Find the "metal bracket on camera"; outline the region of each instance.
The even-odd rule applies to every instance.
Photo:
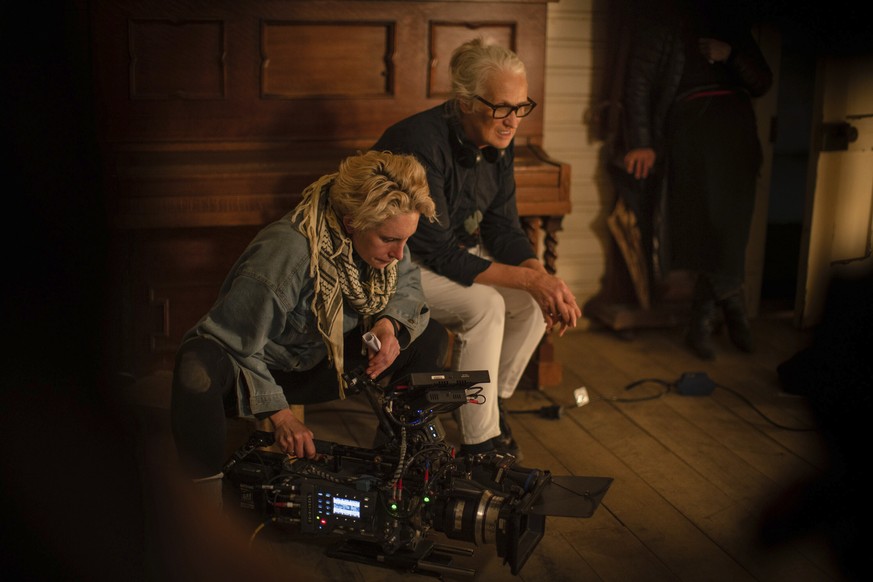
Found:
[[[240,461],[247,457],[250,453],[256,449],[266,447],[274,444],[275,440],[273,433],[264,431],[255,430],[244,445],[234,453],[231,457],[225,464],[222,469],[222,473],[226,474]]]

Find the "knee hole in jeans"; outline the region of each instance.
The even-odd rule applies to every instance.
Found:
[[[176,373],[178,380],[178,386],[186,392],[197,393],[204,393],[208,391],[212,384],[212,380],[209,373],[204,364],[195,353],[187,353],[182,355]]]

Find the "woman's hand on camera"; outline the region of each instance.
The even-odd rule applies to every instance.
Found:
[[[370,330],[377,338],[381,344],[378,352],[368,348],[369,359],[366,371],[370,378],[376,378],[390,366],[398,356],[400,352],[400,345],[395,333],[395,327],[391,320],[387,318],[380,318],[373,326]]]
[[[314,458],[316,454],[312,431],[305,426],[289,409],[285,408],[271,415],[270,419],[274,426],[274,436],[277,446],[283,451],[299,458]]]

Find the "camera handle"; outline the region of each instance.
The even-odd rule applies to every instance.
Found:
[[[235,464],[245,458],[253,451],[258,448],[267,447],[275,443],[275,441],[273,433],[264,431],[256,430],[250,436],[245,445],[236,451],[222,468],[222,473],[226,475]]]
[[[389,439],[394,439],[396,434],[383,408],[383,404],[379,394],[380,390],[373,380],[365,373],[362,366],[349,373],[344,373],[343,377],[347,385],[346,392],[352,394],[363,392],[378,420],[379,428],[385,435]]]

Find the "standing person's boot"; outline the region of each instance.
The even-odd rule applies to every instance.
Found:
[[[747,316],[743,292],[739,291],[717,302],[718,306],[722,309],[730,338],[734,345],[743,352],[750,353],[754,351],[750,325]]]
[[[693,295],[689,328],[685,338],[688,345],[699,358],[706,360],[712,360],[716,357],[712,337],[716,321],[716,303],[708,284],[698,278]]]

